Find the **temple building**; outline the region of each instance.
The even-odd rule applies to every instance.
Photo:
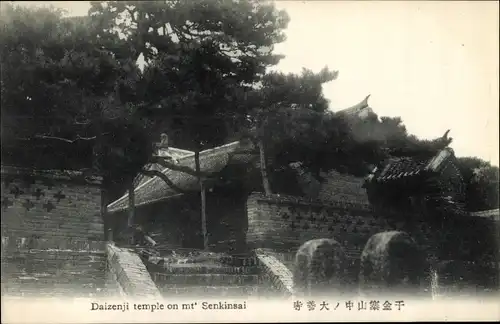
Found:
[[[204,227],[209,236],[208,245],[216,250],[226,250],[239,249],[245,240],[246,219],[245,206],[246,197],[254,188],[255,179],[259,179],[258,174],[248,168],[259,159],[252,147],[238,142],[234,142],[229,144],[200,152],[200,171],[211,174],[204,182],[206,209],[206,225],[202,224],[200,208],[200,194],[201,188],[196,177],[183,172],[151,165],[149,168],[159,168],[169,178],[173,185],[169,185],[162,179],[158,177],[146,179],[141,179],[135,190],[135,204],[136,210],[135,223],[143,226],[144,231],[150,234],[153,239],[169,248],[203,248],[203,235],[202,231]],[[116,240],[120,240],[119,234],[124,232],[126,224],[128,205],[128,193],[108,206],[108,214],[111,219],[113,234]],[[189,153],[173,148],[168,148],[169,152],[177,153],[177,164],[195,169],[194,153]]]
[[[251,144],[238,141],[200,152],[200,170],[211,175],[203,181],[205,203],[205,217],[203,221],[200,202],[201,188],[197,178],[184,172],[168,169],[156,164],[150,164],[144,169],[161,171],[171,182],[171,186],[159,177],[150,178],[140,174],[135,182],[135,222],[158,243],[170,248],[203,248],[204,230],[208,235],[208,245],[211,250],[236,251],[245,250],[245,238],[247,227],[246,201],[252,192],[263,192],[261,173],[260,175],[258,149]],[[300,168],[300,163],[292,166],[295,171],[295,179],[288,179],[299,186],[302,196],[319,201],[344,201],[364,204],[368,204],[368,197],[363,187],[364,179],[333,171],[320,174],[326,181],[320,182]],[[113,238],[118,241],[123,240],[126,232],[129,201],[127,193],[108,205],[107,212]],[[194,152],[168,146],[168,139],[165,135],[157,145],[156,155],[170,157],[172,163],[195,169]],[[360,103],[338,113],[347,112],[351,115],[360,113],[364,116],[368,112],[372,111],[367,104],[368,96]]]
[[[460,213],[464,211],[465,195],[465,184],[456,162],[456,158],[452,149],[444,148],[434,154],[419,156],[392,158],[383,167],[377,168],[368,176],[365,184],[371,204],[376,208],[383,210],[388,209],[412,210],[423,214],[434,213],[441,209]]]

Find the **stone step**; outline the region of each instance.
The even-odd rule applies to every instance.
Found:
[[[220,264],[237,267],[242,267],[257,266],[258,262],[256,258],[251,256],[225,256],[216,255],[212,256],[193,256],[181,257],[179,256],[175,257],[149,256],[146,258],[147,262],[155,264],[197,264],[201,263],[210,264]],[[141,251],[139,255],[146,257],[146,253]]]
[[[242,297],[257,296],[260,294],[265,294],[267,289],[257,286],[184,286],[182,287],[178,285],[166,285],[159,288],[163,296],[167,297],[171,296],[194,297],[200,298],[201,297]]]
[[[210,274],[171,274],[153,273],[152,277],[155,283],[161,286],[161,283],[168,284],[182,284],[215,286],[218,285],[256,285],[261,283],[260,276],[255,274],[250,275],[244,274],[218,274],[214,273]]]
[[[149,272],[156,272],[170,274],[232,274],[236,275],[247,274],[257,274],[259,270],[258,267],[234,267],[226,265],[221,264],[207,263],[192,263],[190,264],[168,264],[161,266],[155,266],[154,269],[151,267],[147,267],[154,271]]]

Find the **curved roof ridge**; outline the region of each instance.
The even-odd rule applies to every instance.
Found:
[[[238,140],[234,142],[230,143],[210,149],[204,150],[200,152],[200,159],[204,159],[221,154],[230,154],[236,148],[241,144]],[[128,197],[128,193],[125,193],[124,195],[111,203],[107,207],[110,212],[116,212],[123,209],[123,206],[121,206]],[[153,185],[155,181],[163,183],[163,181],[157,177],[152,177],[146,181],[135,188],[134,191],[136,194],[136,198],[139,198],[138,195],[142,188],[144,187]],[[193,163],[194,153],[179,158],[178,160],[179,164],[186,161],[189,163]],[[162,168],[161,172],[165,174],[172,173],[183,173],[181,172],[172,170],[168,168]],[[137,201],[138,205],[144,202]],[[223,152],[228,149],[228,152]],[[149,199],[146,196],[145,199]]]
[[[354,113],[354,112],[368,108],[370,108],[369,105],[368,101],[371,96],[371,94],[368,94],[363,100],[356,104],[350,107],[337,111],[337,113],[342,113],[347,114]]]

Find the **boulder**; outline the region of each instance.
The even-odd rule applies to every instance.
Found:
[[[346,283],[346,256],[343,248],[336,240],[323,238],[310,240],[300,246],[296,254],[293,273],[294,289],[297,295],[314,295],[325,294],[329,295],[335,292],[339,293],[344,291]]]
[[[406,232],[394,231],[376,233],[367,242],[361,255],[360,265],[359,282],[360,292],[365,295],[385,293],[394,294],[410,294],[414,296],[421,293],[430,292],[428,285],[429,279],[428,267],[425,255],[414,240]]]

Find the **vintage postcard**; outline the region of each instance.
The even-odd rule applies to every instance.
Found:
[[[170,0],[158,1],[1,2],[1,135],[2,323],[158,323],[221,322],[500,321],[499,108],[499,7],[495,1],[330,1]]]

